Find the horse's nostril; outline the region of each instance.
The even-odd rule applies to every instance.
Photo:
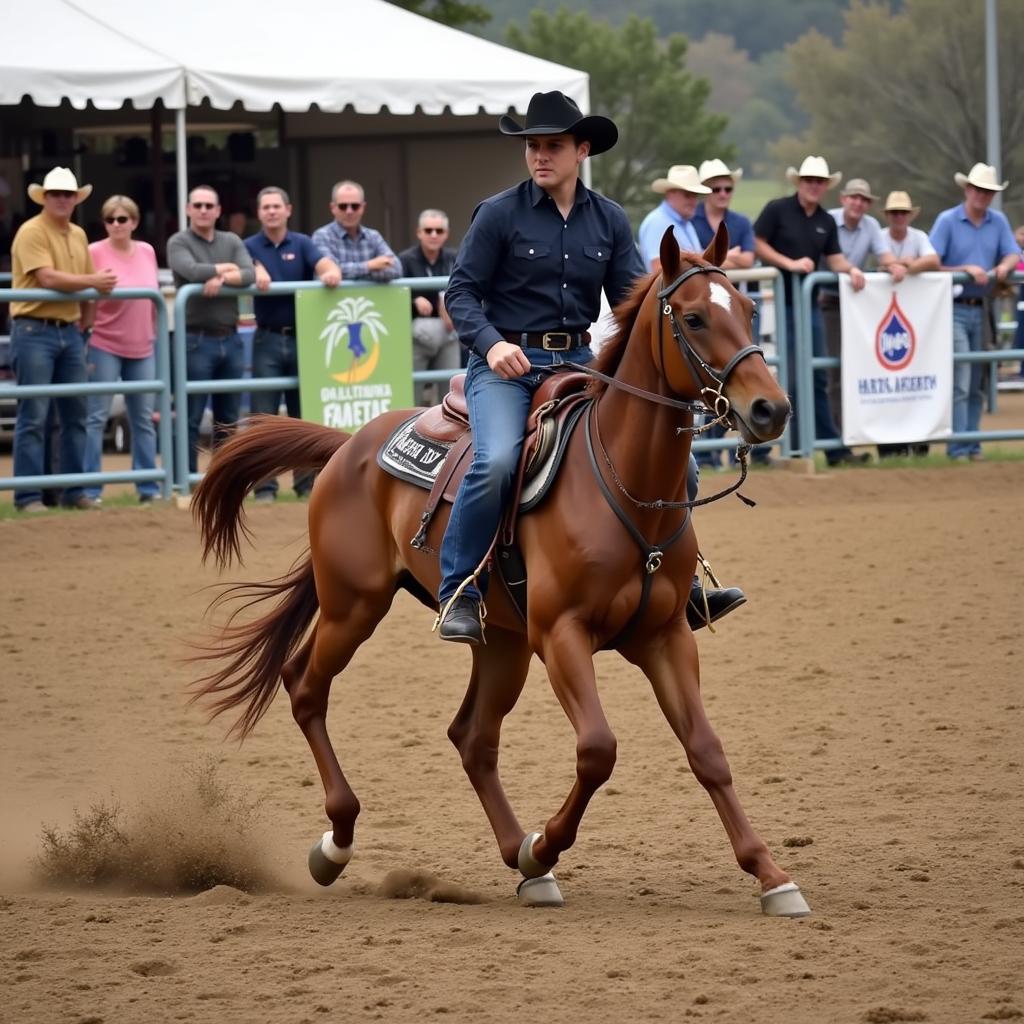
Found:
[[[751,403],[750,412],[749,414],[753,425],[760,426],[766,426],[772,423],[775,411],[773,403],[766,399],[762,398],[758,398]]]

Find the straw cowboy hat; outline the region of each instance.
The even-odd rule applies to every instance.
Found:
[[[678,189],[697,194],[705,195],[711,193],[711,189],[702,184],[697,168],[692,165],[675,165],[669,168],[668,177],[655,179],[651,186],[654,192],[663,194],[672,189]]]
[[[715,158],[703,161],[699,166],[698,175],[701,182],[717,177],[730,177],[737,182],[743,177],[743,168],[730,169],[722,160]]]
[[[908,222],[916,218],[920,211],[920,207],[912,205],[911,199],[908,193],[904,191],[895,190],[890,192],[886,200],[884,208],[885,212],[901,211],[905,211],[909,213]]]
[[[1009,182],[1004,180],[1001,184],[997,183],[996,167],[979,162],[975,164],[967,175],[957,172],[953,175],[957,186],[963,187],[969,184],[980,189],[992,191],[1002,191],[1008,186]]]
[[[30,184],[27,189],[27,193],[30,199],[41,206],[44,201],[44,194],[49,191],[60,191],[75,192],[77,196],[76,203],[82,203],[92,192],[94,187],[90,184],[79,187],[76,177],[70,169],[63,167],[55,167],[47,173],[42,184]]]
[[[841,196],[860,196],[873,201],[877,201],[880,197],[873,194],[866,179],[860,178],[854,178],[849,180],[840,193]]]
[[[503,115],[498,123],[502,134],[513,136],[550,135],[570,133],[591,143],[590,155],[594,156],[609,150],[617,143],[618,129],[611,119],[598,115],[583,115],[576,103],[558,90],[547,93],[535,93],[529,101],[525,123],[521,126],[511,116]]]
[[[786,178],[794,185],[798,184],[800,178],[809,177],[825,178],[829,180],[828,188],[833,188],[839,183],[842,177],[842,172],[830,173],[827,161],[822,156],[807,156],[798,170],[791,166],[786,170]]]

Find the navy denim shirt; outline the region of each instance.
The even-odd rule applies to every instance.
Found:
[[[602,287],[613,307],[625,298],[637,278],[646,273],[625,213],[619,205],[577,182],[575,203],[566,221],[552,198],[530,179],[479,204],[460,248],[445,296],[445,303],[462,343],[482,356],[507,333],[587,330],[599,316]]]

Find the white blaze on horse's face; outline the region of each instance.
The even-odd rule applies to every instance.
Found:
[[[725,287],[718,282],[709,282],[711,301],[720,306],[728,312],[731,312],[731,296]]]

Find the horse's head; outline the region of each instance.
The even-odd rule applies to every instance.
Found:
[[[658,305],[652,337],[653,355],[670,390],[684,398],[701,398],[720,415],[724,404],[718,396],[726,397],[729,407],[728,418],[748,443],[768,442],[781,435],[791,411],[790,403],[767,366],[760,347],[754,344],[752,333],[754,306],[750,299],[735,288],[720,268],[728,253],[729,237],[723,220],[702,259],[682,256],[672,230],[667,230],[661,242],[661,280],[656,282]]]

